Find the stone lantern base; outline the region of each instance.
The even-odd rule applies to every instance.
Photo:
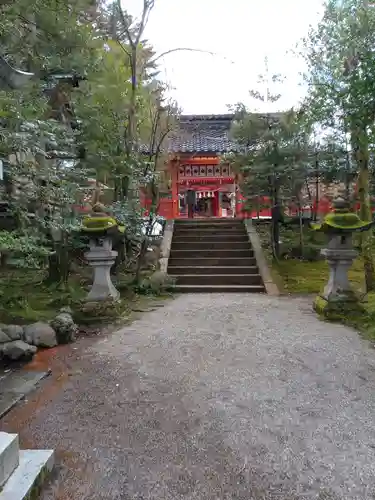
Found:
[[[120,294],[111,281],[110,270],[118,253],[112,250],[112,238],[104,238],[100,243],[94,240],[90,240],[90,250],[85,253],[85,257],[89,264],[93,267],[94,273],[93,283],[90,291],[86,298],[86,302],[98,302],[112,300],[113,301],[119,300]]]
[[[364,308],[360,303],[357,295],[351,288],[348,276],[348,272],[358,253],[351,247],[351,238],[345,238],[337,237],[331,239],[329,246],[320,252],[326,257],[330,272],[329,279],[323,293],[317,296],[313,306],[315,311],[327,319],[334,320],[341,320],[346,317],[364,313]]]

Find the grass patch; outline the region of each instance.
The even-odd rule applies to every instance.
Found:
[[[70,277],[68,286],[63,288],[56,286],[48,286],[44,285],[45,271],[2,268],[0,274],[0,323],[9,324],[27,324],[39,321],[49,321],[55,317],[63,306],[70,306],[75,310],[87,295],[92,278],[92,269],[83,266],[82,271],[73,273]],[[139,303],[141,299],[134,284],[134,275],[122,273],[117,279],[113,277],[113,282],[120,292],[121,296],[121,306],[116,306],[112,312],[115,316],[103,312],[98,314],[96,322],[100,322],[101,315],[109,321],[114,321],[116,317],[126,318],[130,316],[132,307]],[[158,283],[147,291],[149,298],[146,302],[161,300],[171,295],[165,291],[164,283]],[[151,272],[142,273],[142,279],[148,278]],[[83,317],[82,324],[85,322]]]
[[[26,270],[6,269],[1,271],[0,280],[0,323],[10,323],[25,324],[37,321],[48,321],[54,317],[63,306],[71,305],[74,302],[84,297],[87,292],[77,276],[72,277],[66,288],[62,289],[56,286],[46,286],[43,282],[46,273],[32,270]]]
[[[306,258],[297,257],[293,258],[293,254],[298,247],[299,243],[299,235],[298,228],[293,229],[289,228],[280,227],[280,237],[281,243],[280,248],[282,257],[278,262],[273,259],[270,249],[269,225],[258,225],[257,230],[261,241],[264,254],[267,261],[270,267],[272,276],[281,293],[296,294],[316,294],[322,291],[328,280],[329,269],[325,259],[319,257],[320,249],[324,247],[326,240],[325,235],[316,232],[307,227],[304,228],[304,246],[306,254]],[[353,285],[353,289],[361,293],[363,290],[364,280],[363,261],[359,256],[354,262],[352,267],[349,272],[349,277]]]
[[[272,261],[272,267],[273,271],[279,278],[282,284],[282,292],[294,294],[316,294],[321,292],[327,283],[329,271],[328,264],[324,261],[306,261],[295,259],[289,259],[278,262]],[[354,262],[352,267],[349,272],[349,277],[354,289],[360,293],[363,289],[364,276],[363,269],[363,261],[359,258]]]

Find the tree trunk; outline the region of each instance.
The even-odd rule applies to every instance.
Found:
[[[66,286],[68,282],[70,271],[70,263],[68,246],[62,243],[58,243],[55,247],[55,252],[48,257],[48,275],[45,281],[46,285],[59,285]]]
[[[351,179],[350,162],[349,153],[350,152],[346,151],[346,172],[345,189],[347,200],[350,200],[350,191]]]
[[[54,284],[58,284],[61,280],[61,276],[60,272],[59,261],[57,254],[58,253],[54,253],[48,256],[48,275],[45,281],[45,284],[50,285]]]
[[[280,237],[279,225],[280,217],[280,207],[278,193],[278,188],[277,181],[274,176],[270,179],[272,207],[271,212],[271,242],[274,259],[279,259],[280,253],[280,247],[279,243]]]
[[[300,256],[303,257],[304,255],[304,247],[303,228],[303,218],[302,203],[299,197],[297,197],[298,210],[299,226],[299,248]]]
[[[358,171],[358,191],[360,207],[360,215],[361,220],[366,221],[372,220],[372,215],[369,188],[369,161],[368,140],[367,131],[353,126],[352,133],[352,144]],[[372,253],[372,230],[361,233],[361,252],[364,263],[366,293],[375,290],[374,267]]]
[[[142,242],[136,270],[135,282],[139,284],[141,277],[141,272],[143,263],[144,263],[149,243],[149,240],[152,234],[154,225],[155,217],[157,215],[158,203],[158,191],[156,183],[152,180],[151,191],[152,196],[148,223],[146,227],[145,236],[144,240]]]
[[[313,219],[315,223],[318,219],[319,201],[319,164],[318,155],[316,152],[315,165],[315,186],[316,190],[315,197],[315,207]]]

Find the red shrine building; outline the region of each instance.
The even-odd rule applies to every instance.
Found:
[[[168,193],[164,193],[160,199],[159,214],[168,219],[187,218],[186,194],[187,190],[194,190],[196,195],[195,217],[232,217],[235,210],[239,216],[241,211],[240,195],[236,190],[237,180],[229,165],[221,162],[221,155],[232,152],[236,150],[235,144],[228,137],[234,115],[226,114],[224,115],[182,115],[179,120],[179,128],[169,139],[168,148],[169,158],[167,168],[170,189]]]
[[[238,177],[231,169],[230,165],[222,162],[223,155],[239,150],[235,143],[230,137],[230,129],[235,115],[229,114],[221,115],[180,115],[178,129],[171,134],[168,141],[168,159],[165,171],[169,180],[168,189],[161,192],[158,213],[167,219],[188,218],[188,212],[186,202],[186,194],[189,189],[195,191],[196,203],[194,217],[199,218],[211,217],[216,218],[236,217],[271,218],[271,203],[269,198],[264,196],[257,200],[259,209],[250,213],[243,210],[245,200],[237,188],[239,181]],[[315,210],[321,215],[325,215],[329,210],[334,193],[321,192],[319,197],[318,208],[315,203],[303,206],[303,211],[308,214]],[[150,202],[142,195],[141,201],[144,208],[149,208]],[[288,215],[295,215],[297,211],[296,207],[288,207]],[[342,189],[342,185],[333,187]]]

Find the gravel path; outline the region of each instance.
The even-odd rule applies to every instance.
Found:
[[[35,416],[21,432],[22,438],[41,447],[56,447],[61,464],[58,478],[42,499],[75,500],[291,500],[312,499],[369,500],[375,498],[375,351],[353,331],[343,326],[326,324],[315,318],[306,299],[275,298],[257,295],[207,295],[181,296],[129,326],[83,349],[71,375],[57,394],[38,409]]]

